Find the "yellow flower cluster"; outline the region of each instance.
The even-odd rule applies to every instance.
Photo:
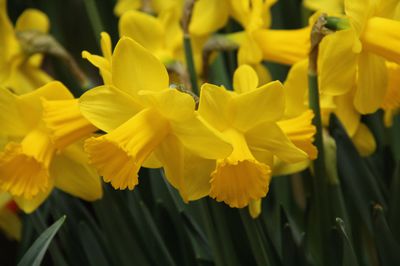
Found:
[[[120,16],[119,25],[120,38],[114,49],[108,33],[101,33],[102,56],[83,51],[82,56],[99,69],[104,84],[87,91],[77,100],[61,82],[51,80],[40,68],[43,55],[29,53],[17,38],[19,33],[31,30],[47,32],[50,26],[46,15],[36,10],[27,10],[19,18],[14,28],[6,13],[6,0],[0,0],[0,138],[1,142],[0,165],[0,188],[7,199],[11,197],[22,210],[28,213],[36,209],[48,196],[55,187],[84,200],[92,201],[102,197],[101,177],[116,189],[134,189],[139,182],[138,172],[141,167],[162,168],[169,183],[178,190],[182,198],[186,202],[209,196],[232,207],[241,208],[249,205],[254,218],[260,211],[260,200],[267,195],[272,175],[287,174],[303,170],[317,157],[317,149],[312,143],[316,128],[311,124],[314,114],[307,107],[307,57],[310,47],[310,27],[294,30],[270,30],[271,18],[269,10],[276,0],[199,0],[195,2],[188,29],[193,45],[193,55],[198,75],[202,75],[203,50],[231,17],[244,29],[239,32],[221,34],[223,39],[235,44],[238,66],[234,74],[232,90],[208,83],[201,84],[199,100],[187,91],[175,89],[177,64],[186,72],[181,20],[184,1],[153,1],[119,0],[114,11]],[[318,61],[318,73],[321,97],[321,106],[326,125],[328,114],[336,113],[362,155],[371,154],[375,148],[375,141],[369,129],[360,120],[362,114],[374,113],[379,107],[386,111],[385,121],[389,126],[400,105],[399,61],[400,23],[395,20],[398,1],[377,1],[346,0],[344,12],[340,17],[345,23],[344,29],[327,35],[321,42]],[[269,61],[293,66],[284,85],[277,81],[271,81],[262,61]],[[178,83],[185,83],[185,75],[178,71]],[[341,12],[337,6],[326,11]]]

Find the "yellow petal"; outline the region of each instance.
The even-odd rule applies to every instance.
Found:
[[[400,22],[394,20],[383,18],[377,17],[373,17],[368,20],[366,27],[361,37],[362,42],[365,49],[365,51],[371,52],[383,57],[390,61],[400,63],[400,53],[397,48],[400,44],[400,37],[399,33],[400,27]]]
[[[98,68],[103,79],[104,84],[106,85],[110,85],[112,84],[111,71],[111,67],[110,62],[103,57],[97,55],[93,55],[86,51],[82,51],[82,58],[86,59],[93,65]]]
[[[273,81],[273,80],[269,71],[268,68],[261,63],[251,66],[256,72],[259,79],[259,84],[265,84],[270,82]]]
[[[2,0],[0,3],[0,48],[1,46],[0,53],[0,74],[2,78],[7,77],[10,70],[10,65],[9,59],[16,55],[15,54],[19,52],[20,47],[15,35],[14,31],[13,26],[8,16],[7,11],[7,0]]]
[[[313,145],[314,137],[316,130],[315,126],[311,124],[314,114],[310,109],[300,115],[290,119],[282,120],[277,123],[284,133],[295,146],[308,154],[309,159],[313,160],[317,158],[318,153],[317,148]]]
[[[246,132],[246,139],[250,147],[261,148],[269,151],[275,155],[282,160],[289,163],[295,163],[304,160],[308,159],[308,155],[303,151],[295,146],[288,138],[284,133],[281,128],[274,123],[263,123],[258,125]]]
[[[291,117],[299,115],[303,112],[308,108],[306,99],[308,98],[308,76],[307,72],[308,66],[308,60],[303,60],[296,64],[291,68],[285,81],[284,85],[286,104],[286,108],[285,112],[286,116]]]
[[[107,86],[100,86],[86,92],[79,98],[79,107],[83,116],[95,126],[103,131],[108,132],[116,128],[128,120],[142,109],[143,107],[137,103],[134,98],[129,95],[128,94],[113,87]]]
[[[143,90],[151,90],[156,91],[168,88],[169,84],[169,79],[168,74],[163,64],[152,54],[130,38],[122,37],[116,46],[114,52],[112,59],[112,80],[114,85],[118,88],[135,97],[136,97],[138,91]]]
[[[50,132],[51,138],[57,149],[62,149],[71,144],[88,137],[98,129],[90,123],[81,113],[79,109],[78,99],[65,100],[49,101],[43,99],[43,112],[42,119],[46,125]]]
[[[166,179],[168,180],[170,184],[176,188],[179,192],[184,202],[188,202],[189,198],[186,188],[185,184],[184,161],[184,147],[176,137],[169,133],[160,144],[155,151],[155,154],[162,164],[164,169]],[[172,153],[175,156],[171,156]]]
[[[176,136],[187,149],[192,152],[196,155],[208,159],[213,159],[222,158],[228,156],[232,152],[232,148],[230,144],[224,140],[222,135],[203,120],[200,116],[196,115],[186,121],[179,123],[171,123],[172,130]]]
[[[320,88],[323,93],[334,95],[339,95],[348,92],[353,86],[355,81],[357,61],[358,54],[353,52],[353,48],[356,36],[354,31],[350,29],[339,31],[325,37],[320,45],[318,62],[319,66],[319,76]]]
[[[368,53],[362,52],[359,58],[358,67],[358,80],[357,87],[354,99],[354,105],[358,111],[362,114],[373,113],[379,108],[383,101],[387,88],[387,71],[384,60],[378,56]]]
[[[206,83],[202,85],[200,94],[200,98],[198,111],[201,116],[209,123],[214,127],[220,131],[226,128],[231,122],[230,117],[230,113],[232,113],[230,102],[233,94],[222,87]]]
[[[93,201],[102,197],[102,186],[100,178],[94,169],[88,166],[88,159],[80,144],[76,144],[70,146],[54,158],[51,168],[51,173],[55,180],[55,186],[61,190],[74,196],[89,201]]]
[[[274,81],[256,89],[236,96],[232,100],[232,104],[234,107],[234,116],[233,125],[244,132],[262,122],[270,122],[275,121],[281,118],[284,112],[285,105],[284,90],[282,84],[278,81]]]
[[[165,37],[165,33],[161,23],[158,19],[148,14],[134,10],[131,10],[124,13],[121,17],[119,21],[119,32],[121,37],[124,36],[128,37],[134,40],[141,45],[153,53],[160,49],[164,46]]]
[[[247,65],[240,65],[236,70],[233,77],[233,85],[235,92],[236,92],[240,94],[241,93],[247,92],[256,89],[258,86],[258,78],[257,74],[251,66]]]
[[[85,149],[89,156],[90,162],[98,171],[103,177],[105,182],[110,182],[115,189],[124,189],[129,188],[131,191],[138,183],[138,172],[143,163],[150,155],[164,140],[170,131],[169,122],[159,113],[153,109],[145,109],[114,130],[105,135],[95,138],[90,138],[85,141]],[[161,160],[158,155],[157,158]]]
[[[249,203],[249,211],[250,215],[253,219],[257,218],[261,214],[262,200],[260,199],[256,200],[251,200]]]
[[[10,135],[15,136],[21,136],[27,133],[28,128],[26,126],[23,122],[22,116],[21,116],[17,102],[17,96],[13,94],[8,90],[0,87],[0,122],[2,134]]]
[[[400,66],[396,64],[392,63],[388,63],[386,64],[388,71],[388,88],[383,102],[381,106],[385,113],[384,118],[385,126],[388,127],[392,126],[393,120],[393,116],[400,111],[400,91],[398,88],[398,84],[400,84]]]
[[[118,16],[120,16],[129,10],[139,9],[140,8],[142,3],[141,2],[140,0],[118,0],[117,3],[114,8],[114,13]]]
[[[292,65],[302,60],[306,59],[310,48],[310,28],[302,28],[304,29],[292,30],[277,30],[263,29],[255,31],[253,35],[254,40],[260,48],[262,52],[262,58],[265,60],[282,64]]]
[[[214,32],[223,27],[226,23],[228,19],[228,11],[227,4],[226,0],[221,0],[217,1],[213,0],[198,0],[194,6],[189,28],[190,33],[196,35],[205,35],[210,34]]]
[[[311,162],[311,160],[306,160],[296,163],[287,163],[277,158],[275,158],[272,172],[274,176],[277,175],[289,175],[297,173],[302,171],[306,169],[310,166]]]
[[[39,127],[30,132],[22,141],[21,143],[10,142],[5,149],[0,155],[0,174],[2,178],[0,181],[0,187],[14,196],[21,196],[30,199],[39,193],[48,189],[50,176],[49,171],[50,164],[54,153],[54,147],[49,136],[44,129]]]
[[[51,181],[45,191],[42,191],[32,198],[28,199],[23,197],[14,197],[14,199],[19,208],[28,214],[32,213],[34,211],[45,201],[52,191],[54,187],[53,181],[49,180]]]
[[[102,53],[104,57],[107,61],[111,62],[112,58],[112,44],[111,39],[108,33],[106,32],[101,32],[101,38],[100,42]]]
[[[376,148],[376,143],[373,135],[369,129],[365,124],[361,123],[360,123],[359,127],[355,134],[352,138],[353,142],[361,156],[368,156],[375,152]]]
[[[195,102],[192,96],[187,93],[181,92],[175,89],[165,89],[159,92],[149,91],[139,91],[140,101],[143,105],[157,109],[164,116],[170,120],[175,121],[183,121],[188,119],[193,116],[195,108]]]
[[[185,151],[184,162],[184,174],[185,178],[184,180],[185,190],[187,194],[188,201],[196,200],[208,195],[211,187],[210,182],[211,177],[211,173],[215,168],[216,164],[216,160],[210,160],[206,159],[196,156],[192,153]]]
[[[155,168],[160,168],[162,167],[162,163],[157,158],[154,152],[152,153],[151,153],[147,159],[143,162],[142,166],[148,168],[152,168],[157,169]]]
[[[18,18],[16,24],[16,31],[26,31],[33,30],[38,31],[43,33],[47,33],[49,30],[50,22],[49,24],[49,19],[46,14],[36,9],[26,9]]]
[[[355,108],[353,104],[354,92],[352,91],[348,93],[340,96],[335,97],[335,101],[337,108],[335,109],[335,113],[338,117],[342,123],[346,131],[349,136],[353,136],[358,128],[360,123],[360,114]]]
[[[373,3],[377,1],[373,0],[345,0],[344,2],[344,6],[346,15],[350,18],[352,23],[358,34],[361,33],[364,28],[367,19],[370,14],[371,10],[373,7]]]
[[[238,52],[238,63],[239,65],[246,64],[256,64],[262,61],[263,57],[262,51],[251,35],[247,34],[240,45]]]
[[[73,99],[74,97],[66,87],[60,82],[56,81],[52,81],[41,87],[31,92],[18,97],[18,103],[22,118],[23,118],[26,125],[31,128],[35,127],[41,117],[42,111],[42,99],[52,100],[56,100]]]

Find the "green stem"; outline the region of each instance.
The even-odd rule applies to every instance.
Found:
[[[103,30],[104,29],[100,16],[95,0],[86,0],[82,2],[84,2],[88,16],[94,32],[96,40],[98,45],[100,44],[100,34]]]
[[[191,84],[193,93],[194,93],[199,96],[199,92],[197,78],[197,74],[195,68],[194,60],[193,57],[192,46],[190,36],[187,34],[185,34],[183,42],[184,42],[184,47],[186,63],[188,71],[189,71],[190,79]]]

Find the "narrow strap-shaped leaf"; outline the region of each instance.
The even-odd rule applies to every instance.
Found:
[[[40,265],[47,250],[52,240],[56,234],[63,224],[67,216],[64,215],[52,225],[44,231],[28,250],[21,260],[18,264],[18,266],[38,266]]]

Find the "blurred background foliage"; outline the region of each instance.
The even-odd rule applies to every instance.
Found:
[[[382,113],[378,113],[362,118],[374,133],[378,146],[377,151],[369,158],[361,158],[337,119],[332,116],[329,132],[336,142],[337,162],[339,180],[330,184],[322,205],[331,211],[324,224],[319,224],[313,209],[313,197],[319,191],[313,191],[311,172],[307,170],[296,175],[273,177],[268,195],[263,201],[262,215],[255,220],[250,217],[247,209],[233,209],[209,199],[204,199],[185,205],[175,190],[164,179],[160,170],[141,169],[140,174],[140,185],[133,191],[116,191],[105,183],[103,199],[93,203],[84,202],[56,190],[47,202],[30,216],[21,214],[23,221],[23,235],[19,243],[8,240],[5,236],[0,235],[0,265],[15,265],[41,233],[61,216],[66,215],[66,221],[57,234],[44,258],[43,265],[257,265],[323,265],[321,256],[326,256],[331,265],[400,265],[400,165],[400,118],[396,118],[393,129],[386,129],[382,123]],[[81,51],[86,50],[99,54],[98,30],[92,27],[87,3],[82,0],[12,0],[8,5],[10,17],[14,21],[23,10],[31,7],[40,9],[50,16],[52,34],[73,56],[95,85],[101,83],[97,70],[80,58]],[[294,29],[305,25],[310,12],[301,7],[301,0],[281,0],[272,8],[273,28]],[[212,67],[212,82],[230,87],[234,63],[231,51],[219,54]],[[110,34],[114,43],[118,40],[117,18],[112,11],[116,0],[86,1],[96,3],[101,20],[102,29]],[[46,58],[44,66],[46,70],[69,87],[78,97],[82,92],[68,69],[55,58]],[[288,66],[266,63],[274,78],[284,81],[288,70]],[[318,226],[326,227],[329,232],[328,241],[319,244]],[[239,26],[231,21],[224,32]]]

